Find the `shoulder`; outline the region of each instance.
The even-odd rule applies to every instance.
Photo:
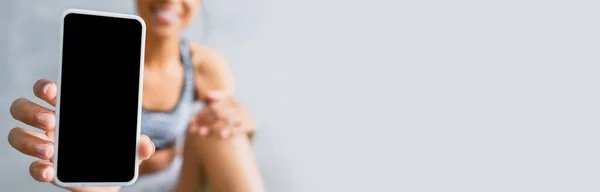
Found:
[[[190,43],[190,47],[193,66],[196,77],[196,86],[199,98],[203,98],[203,95],[210,91],[224,91],[233,94],[234,90],[233,81],[233,77],[229,65],[223,56],[218,51],[207,46],[201,45],[194,43]]]
[[[192,55],[192,59],[195,66],[196,67],[224,67],[225,63],[225,60],[223,56],[216,50],[207,46],[198,44],[196,43],[190,43],[190,50]]]

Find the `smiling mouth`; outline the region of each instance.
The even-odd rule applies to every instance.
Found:
[[[152,10],[154,18],[156,18],[160,23],[169,24],[177,22],[179,20],[181,13],[181,12],[175,9],[165,8],[159,8]]]

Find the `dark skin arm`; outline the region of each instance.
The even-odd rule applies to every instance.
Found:
[[[220,91],[230,95],[235,95],[235,88],[233,75],[225,59],[217,52],[207,47],[196,45],[198,44],[191,44],[192,56],[196,73],[196,79],[197,97],[205,103],[208,101],[207,94],[212,91]],[[252,127],[246,130],[242,130],[250,140],[253,143],[256,127]]]

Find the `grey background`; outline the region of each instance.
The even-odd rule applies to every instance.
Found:
[[[256,153],[269,191],[321,191],[492,192],[496,191],[527,192],[535,191],[586,192],[600,191],[599,119],[600,113],[599,69],[600,34],[598,2],[590,0],[556,0],[452,1],[430,0],[423,1],[259,0],[207,0],[210,27],[207,36],[200,19],[187,34],[194,39],[219,49],[227,57],[235,73],[240,97],[254,112],[261,124]],[[32,97],[31,86],[36,79],[43,77],[55,78],[58,55],[58,25],[62,9],[73,7],[132,13],[134,1],[77,1],[5,0],[0,2],[0,87],[0,129],[3,135],[19,124],[9,118],[8,107],[16,97]],[[27,168],[32,159],[18,154],[5,143],[0,143],[0,191],[58,191],[47,184],[39,184],[29,178]]]

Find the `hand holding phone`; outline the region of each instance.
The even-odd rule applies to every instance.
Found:
[[[14,101],[10,108],[11,115],[17,120],[34,127],[43,131],[42,134],[26,129],[19,127],[14,128],[9,132],[8,141],[11,146],[22,153],[40,159],[33,162],[29,167],[29,171],[33,179],[40,182],[53,182],[55,173],[51,159],[54,155],[55,116],[54,111],[24,98],[21,98]],[[53,106],[56,104],[58,91],[56,83],[46,79],[41,79],[36,82],[33,87],[33,92],[35,96]],[[147,136],[140,136],[139,151],[138,155],[140,160],[145,160],[154,154],[154,146]],[[103,192],[118,191],[120,187],[112,186],[104,187],[63,187],[71,191],[78,192]],[[85,160],[83,166],[95,166]],[[85,128],[84,124],[81,128]]]

